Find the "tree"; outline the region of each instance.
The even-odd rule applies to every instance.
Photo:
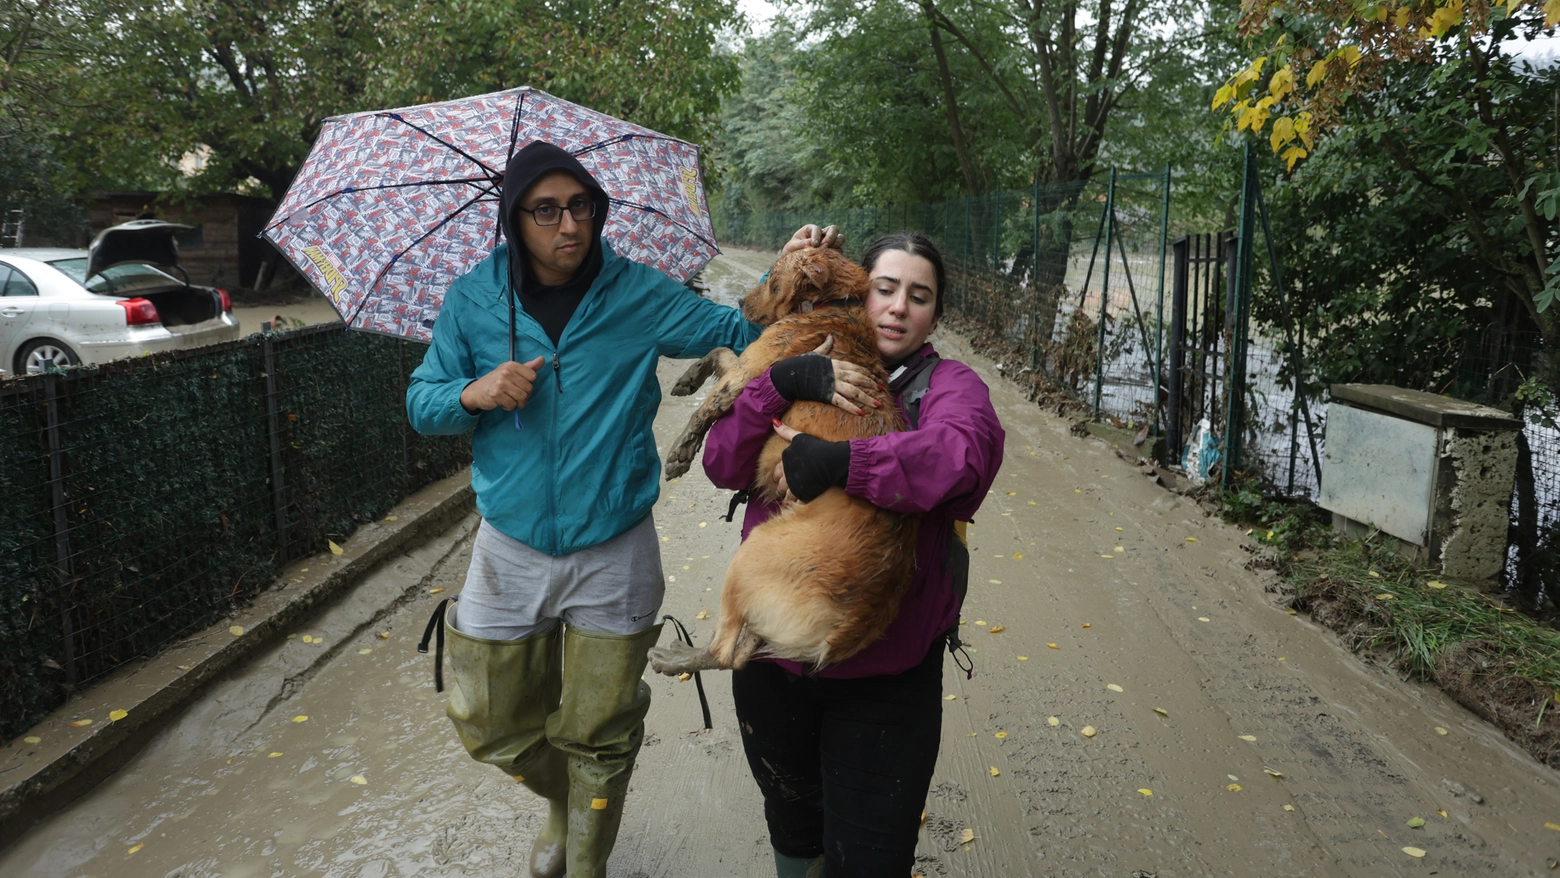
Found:
[[[1228,81],[1213,98],[1214,109],[1228,112],[1237,132],[1268,133],[1269,144],[1292,171],[1332,131],[1365,138],[1416,184],[1420,205],[1454,236],[1468,239],[1471,254],[1495,273],[1498,297],[1511,297],[1513,328],[1530,327],[1542,333],[1551,357],[1560,341],[1560,311],[1551,308],[1560,287],[1560,173],[1555,166],[1560,157],[1560,112],[1554,98],[1558,81],[1553,69],[1536,69],[1514,56],[1513,43],[1552,30],[1560,14],[1560,0],[1517,0],[1501,5],[1482,0],[1443,0],[1422,4],[1375,0],[1322,3],[1311,0],[1255,0],[1246,7],[1242,28],[1267,49]]]
[[[65,23],[69,32],[97,34],[72,64],[70,82],[78,104],[61,125],[79,190],[98,185],[139,185],[165,192],[254,190],[280,199],[326,116],[416,101],[437,100],[528,84],[678,136],[706,136],[721,94],[735,85],[735,63],[716,44],[717,28],[737,19],[732,0],[590,4],[566,1],[512,3],[465,0],[82,0]],[[192,180],[185,181],[176,166],[181,157],[204,146],[211,152],[206,168]],[[44,97],[39,110],[61,105]]]

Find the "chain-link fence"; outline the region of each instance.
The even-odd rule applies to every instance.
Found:
[[[1113,172],[1091,181],[1002,191],[939,203],[831,211],[716,216],[723,241],[778,250],[797,228],[808,223],[833,223],[846,234],[846,251],[856,256],[878,235],[911,229],[927,234],[940,248],[950,273],[945,312],[1004,360],[1003,368],[1012,372],[1043,371],[1102,416],[1131,428],[1154,422],[1156,412],[1152,379],[1164,349],[1162,323],[1169,174],[1119,174]]]
[[[422,361],[424,346],[328,326],[254,336],[217,346],[18,378],[0,386],[0,600],[0,736],[18,733],[64,700],[70,691],[213,622],[271,583],[284,563],[343,540],[361,523],[374,520],[413,490],[469,463],[468,437],[421,437],[407,426],[403,396],[410,372]]]

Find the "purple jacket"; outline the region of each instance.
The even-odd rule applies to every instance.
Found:
[[[990,400],[988,388],[972,369],[957,361],[943,360],[937,365],[927,393],[921,400],[918,429],[879,437],[852,440],[847,492],[889,510],[923,514],[918,540],[916,569],[897,616],[883,638],[846,661],[826,667],[817,676],[829,678],[852,678],[903,673],[924,659],[933,641],[957,621],[958,609],[949,571],[945,570],[946,540],[952,520],[971,520],[986,496],[1002,462],[1005,435]],[[749,383],[730,411],[710,428],[703,457],[705,472],[716,486],[734,490],[752,487],[760,451],[772,432],[772,421],[792,405],[774,389],[768,371]],[[741,537],[779,511],[778,505],[755,498],[748,504]],[[795,674],[805,674],[807,669],[795,662],[773,660]],[[928,343],[921,352],[932,352]]]

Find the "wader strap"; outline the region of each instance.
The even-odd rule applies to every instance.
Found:
[[[451,599],[444,599],[439,602],[432,614],[417,649],[419,653],[426,654],[428,650],[428,645],[431,638],[435,639],[435,674],[436,692],[442,692],[443,688],[442,669],[442,659],[444,648],[444,627],[446,608]]]
[[[955,622],[946,633],[948,650],[956,665],[965,672],[967,680],[973,678],[973,661],[965,648],[957,633],[959,623]]]
[[[712,718],[706,695],[699,672],[694,672],[693,677],[695,681],[703,715],[704,725],[705,730],[712,730]],[[668,621],[672,623],[680,639],[691,648],[695,646],[684,624],[671,615],[664,615],[662,621]]]
[[[724,518],[728,523],[733,521],[735,512],[738,506],[749,502],[752,494],[751,489],[744,489],[735,492],[731,499],[728,511]]]

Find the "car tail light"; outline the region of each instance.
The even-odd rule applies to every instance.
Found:
[[[214,290],[220,297],[221,308],[223,312],[230,312],[232,309],[232,302],[229,293],[223,289],[218,288]]]
[[[154,304],[145,298],[131,298],[116,302],[126,311],[126,325],[134,325],[156,324],[160,322],[160,317]]]

